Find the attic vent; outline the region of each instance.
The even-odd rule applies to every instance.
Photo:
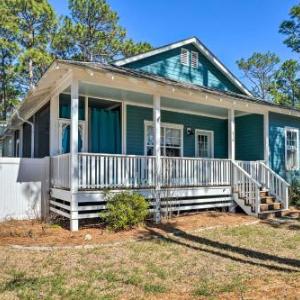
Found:
[[[188,66],[189,64],[189,50],[185,49],[186,48],[181,48],[181,54],[180,58],[181,64],[186,65]]]
[[[199,64],[198,59],[198,52],[192,51],[191,54],[191,67],[196,68],[198,68],[198,62]]]

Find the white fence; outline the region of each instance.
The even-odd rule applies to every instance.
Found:
[[[49,158],[38,159],[24,158],[0,158],[0,222],[9,219],[29,219],[38,218],[46,216],[48,212],[49,178]]]

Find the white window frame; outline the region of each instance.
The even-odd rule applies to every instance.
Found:
[[[189,50],[185,48],[181,48],[180,61],[182,65],[189,66],[190,64],[190,52]]]
[[[180,130],[180,157],[182,157],[184,152],[184,146],[183,131],[184,127],[182,124],[168,123],[161,123],[161,128],[170,129],[176,129]],[[152,126],[154,129],[153,123],[154,122],[145,120],[144,123],[144,155],[147,155],[147,127]],[[161,144],[160,146],[162,147]],[[163,147],[165,147],[164,145]]]
[[[207,157],[210,158],[214,158],[214,131],[210,130],[196,129],[195,132],[195,157],[199,157],[199,150],[198,139],[198,135],[210,135],[211,137],[210,145],[211,149],[211,157]]]
[[[196,69],[197,68],[199,67],[199,53],[195,51],[191,51],[191,67]]]
[[[62,138],[63,130],[64,126],[71,126],[71,119],[69,119],[59,118],[59,152],[61,155],[63,150],[62,147]],[[78,130],[81,131],[82,143],[82,149],[79,151],[83,152],[87,151],[86,146],[85,140],[86,138],[86,122],[81,120],[80,120],[78,124]]]
[[[285,127],[285,164],[286,170],[291,171],[300,169],[299,168],[299,129],[291,127]],[[296,132],[297,138],[296,159],[297,159],[296,166],[294,168],[290,168],[287,163],[287,153],[288,149],[287,140],[287,131]]]

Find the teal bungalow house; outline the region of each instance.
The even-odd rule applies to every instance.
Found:
[[[97,217],[100,210],[105,209],[104,191],[108,189],[114,191],[133,190],[143,194],[151,202],[151,209],[157,221],[168,211],[191,211],[210,208],[239,206],[248,214],[257,216],[272,212],[279,212],[288,208],[288,184],[294,176],[299,176],[299,144],[300,110],[279,106],[254,97],[247,89],[222,63],[219,59],[196,38],[189,38],[145,53],[107,64],[57,60],[53,63],[11,118],[5,132],[4,147],[5,155],[25,157],[39,157],[50,156],[51,182],[51,200],[49,205],[51,211],[69,218],[71,230],[77,230],[80,219]]]

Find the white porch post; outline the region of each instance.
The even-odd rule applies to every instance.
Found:
[[[59,125],[58,121],[59,117],[59,94],[55,94],[50,100],[50,156],[58,155],[59,151]]]
[[[70,170],[70,188],[72,195],[71,203],[70,220],[70,227],[71,231],[78,231],[78,204],[74,200],[73,194],[78,191],[78,126],[79,104],[79,99],[78,82],[76,79],[71,82],[71,124],[70,147],[70,153],[71,157]]]
[[[232,160],[235,160],[235,112],[233,109],[229,109],[228,112],[228,158]],[[232,213],[236,211],[236,206],[235,202],[232,202],[232,204],[229,208],[229,212],[233,212]],[[235,179],[234,178],[233,169],[231,166],[231,186],[233,190],[234,181]]]
[[[228,158],[232,160],[235,160],[235,112],[233,109],[229,109],[228,112]]]
[[[34,158],[35,142],[35,115],[33,115],[33,118],[31,126],[31,158]]]
[[[270,154],[269,145],[269,112],[266,112],[264,115],[264,160],[267,165],[269,164],[269,152]]]
[[[19,136],[19,152],[18,154],[20,158],[23,156],[23,122],[21,126],[20,125]]]
[[[161,218],[160,203],[160,199],[161,177],[161,152],[160,148],[161,132],[161,121],[160,100],[160,96],[158,95],[154,95],[153,100],[153,116],[154,138],[154,153],[156,161],[156,178],[155,199],[155,221],[156,223],[160,223]]]

